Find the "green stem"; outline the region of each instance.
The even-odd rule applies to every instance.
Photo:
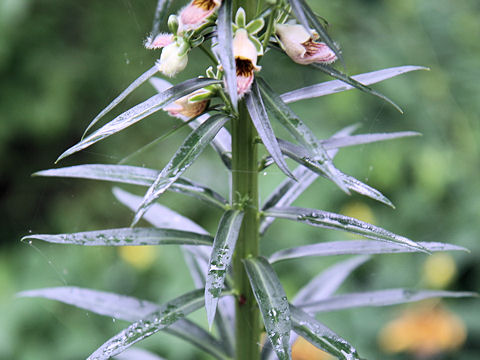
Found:
[[[260,332],[259,309],[251,289],[249,281],[243,265],[242,260],[249,256],[257,256],[259,252],[259,225],[257,151],[256,138],[257,134],[246,109],[245,104],[242,100],[239,104],[239,117],[232,122],[232,202],[243,204],[245,213],[241,230],[238,238],[233,261],[234,279],[234,284],[237,295],[236,312],[236,360],[255,360],[260,358]]]

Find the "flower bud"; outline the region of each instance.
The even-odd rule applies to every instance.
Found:
[[[174,41],[174,37],[173,34],[165,33],[159,33],[154,39],[151,35],[145,40],[144,45],[147,49],[159,49],[165,47],[170,44]]]
[[[281,46],[290,58],[295,62],[303,65],[307,65],[313,63],[324,63],[328,64],[334,62],[337,58],[336,54],[324,43],[315,41],[319,37],[317,33],[313,31],[309,32],[301,25],[276,24],[276,33],[279,38]]]
[[[180,45],[176,42],[174,42],[164,48],[161,55],[160,59],[156,63],[158,70],[168,77],[172,77],[185,68],[188,62],[188,48],[186,48],[184,44]]]

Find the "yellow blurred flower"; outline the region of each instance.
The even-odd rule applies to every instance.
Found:
[[[341,210],[341,214],[352,217],[365,222],[373,224],[375,223],[375,217],[370,207],[364,203],[357,201],[353,201],[346,204]]]
[[[293,345],[292,350],[292,356],[293,360],[334,360],[335,358],[323,351],[319,349],[310,343],[302,337],[298,337],[298,338]]]
[[[461,320],[438,303],[432,302],[425,302],[407,310],[399,317],[387,324],[381,331],[379,335],[379,343],[381,348],[387,353],[409,352],[419,358],[427,358],[459,348],[464,342],[466,338],[466,332],[464,324]]]
[[[454,261],[451,255],[444,253],[436,253],[426,258],[423,268],[423,278],[427,285],[434,288],[444,288],[451,282],[454,277],[456,273],[456,266]]]
[[[123,246],[118,248],[119,254],[122,259],[129,264],[136,268],[140,270],[144,270],[148,268],[152,265],[155,260],[156,256],[156,251],[154,246]]]

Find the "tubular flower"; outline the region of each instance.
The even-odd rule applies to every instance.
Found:
[[[156,63],[158,70],[162,72],[166,76],[172,77],[185,68],[188,62],[188,49],[187,45],[183,41],[181,45],[177,42],[172,42],[163,49],[160,59]]]
[[[262,68],[256,65],[258,55],[257,50],[252,41],[248,38],[248,34],[246,30],[241,28],[236,31],[233,41],[233,53],[236,65],[237,85],[237,91],[240,96],[244,95],[245,93],[249,91],[254,78],[254,71],[258,71]]]
[[[194,96],[199,95],[205,93],[205,90],[200,89],[190,94],[183,97],[164,107],[164,110],[168,112],[171,116],[179,118],[183,120],[188,120],[197,116],[203,113],[207,106],[209,101],[208,100],[194,101],[189,100]]]
[[[276,27],[276,33],[279,38],[281,46],[290,58],[295,62],[303,65],[307,65],[313,63],[324,63],[328,64],[333,62],[338,58],[335,54],[325,43],[316,41],[319,37],[317,33],[312,30],[309,34],[302,25],[298,25],[278,24]]]
[[[180,22],[180,29],[184,31],[185,30],[194,30],[201,26],[221,5],[221,0],[194,0],[181,10],[179,14]]]

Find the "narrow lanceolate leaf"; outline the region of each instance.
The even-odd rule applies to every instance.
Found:
[[[145,72],[132,83],[118,96],[105,108],[93,119],[84,132],[82,139],[83,139],[91,128],[103,117],[115,107],[124,99],[137,88],[158,72],[157,66],[155,66]]]
[[[291,324],[289,305],[286,296],[285,292],[275,272],[266,259],[262,257],[248,258],[244,260],[244,265],[254,294],[261,311],[267,335],[272,345],[275,352],[280,360],[291,359],[291,347],[289,343]]]
[[[204,235],[208,235],[207,231],[187,217],[183,216],[167,207],[157,203],[153,205],[145,215],[144,218],[149,222],[156,227],[161,228],[173,229],[198,233]],[[143,198],[132,194],[119,188],[113,188],[113,193],[117,200],[129,208],[130,210],[135,211],[141,203]]]
[[[337,263],[323,271],[318,275],[308,282],[308,284],[301,288],[295,297],[292,301],[293,305],[321,300],[331,296],[340,286],[349,275],[357,268],[370,259],[370,256],[358,256]]]
[[[61,177],[89,179],[107,181],[146,186],[151,186],[158,176],[160,172],[156,170],[147,168],[123,165],[95,164],[88,164],[54,169],[45,170],[32,174],[36,176]],[[179,178],[168,190],[194,197],[212,204],[221,208],[225,208],[227,202],[221,195],[210,189],[185,178]]]
[[[154,312],[159,311],[159,305],[153,303],[148,301],[118,294],[76,287],[55,287],[25,291],[16,295],[20,297],[37,297],[55,300],[98,314],[108,316],[115,319],[133,322],[143,318]],[[164,330],[165,331],[185,340],[206,351],[219,359],[224,359],[222,347],[220,343],[216,339],[203,329],[196,324],[187,319],[181,319]]]
[[[136,213],[132,225],[136,224],[154,201],[174,183],[182,174],[197,158],[205,148],[229,119],[230,118],[222,115],[216,115],[211,117],[190,134],[174,155],[170,161],[158,176],[154,183],[150,187],[145,195],[142,203]]]
[[[113,359],[118,360],[164,360],[166,359],[162,358],[155,354],[150,352],[143,349],[135,348],[131,348],[118,355]]]
[[[272,254],[268,260],[272,263],[292,259],[302,258],[312,256],[352,255],[354,254],[361,255],[386,254],[391,253],[401,253],[418,252],[419,250],[394,243],[381,242],[368,240],[350,240],[344,241],[327,242],[297,247],[281,250]],[[450,244],[435,242],[417,242],[420,246],[430,252],[451,251],[468,251],[468,249],[458,246]]]
[[[154,38],[161,32],[160,28],[162,24],[165,20],[168,14],[168,10],[173,0],[158,0],[153,22],[152,31],[150,35],[153,39]]]
[[[346,83],[368,94],[370,94],[380,98],[389,103],[402,114],[403,110],[394,102],[384,95],[363,84],[349,76],[328,65],[316,63],[311,65],[329,75]]]
[[[226,77],[226,86],[233,108],[237,110],[238,95],[237,90],[236,67],[235,60],[233,54],[232,40],[233,36],[232,29],[232,0],[224,0],[218,12],[217,26],[218,38],[218,46],[215,47],[215,51],[223,68],[225,79]]]
[[[291,305],[290,309],[292,320],[292,326],[295,331],[296,332],[314,345],[339,359],[346,360],[361,360],[355,348],[346,341],[324,325],[298,307]]]
[[[270,123],[257,83],[254,81],[252,85],[252,90],[246,97],[247,108],[253,123],[264,145],[279,168],[289,177],[294,178],[287,165],[284,159],[277,140]]]
[[[305,147],[308,152],[317,160],[319,167],[323,169],[324,174],[339,186],[343,190],[348,192],[340,176],[339,172],[335,167],[321,143],[314,134],[283,101],[269,86],[262,78],[257,78],[258,85],[261,92],[263,101],[268,114],[272,116],[280,122],[290,134],[294,138]]]
[[[211,327],[214,320],[217,306],[224,284],[227,271],[230,264],[242,222],[244,213],[238,210],[229,210],[224,213],[221,220],[215,237],[212,251],[208,267],[208,272],[206,280],[205,293],[205,304],[208,322]]]
[[[351,146],[361,145],[371,143],[382,141],[390,140],[400,138],[416,136],[422,135],[418,132],[406,131],[405,132],[383,133],[364,134],[347,136],[343,137],[333,138],[321,141],[324,148],[328,150],[341,148]]]
[[[390,289],[359,293],[351,293],[339,295],[335,295],[323,300],[312,302],[307,302],[297,305],[305,311],[314,313],[345,309],[349,308],[386,306],[412,302],[418,301],[430,298],[443,297],[451,298],[470,297],[477,297],[478,293],[468,292],[438,291],[434,290],[422,290],[400,289]]]
[[[289,206],[318,178],[318,174],[300,165],[293,171],[294,177],[299,181],[294,181],[290,178],[286,178],[270,195],[265,201],[264,205],[262,206],[262,210],[265,210],[271,207],[280,206]],[[342,137],[346,136],[352,133],[356,130],[357,126],[353,125],[345,128],[334,134],[331,138]],[[271,217],[265,217],[261,219],[260,226],[260,233],[263,234],[273,222],[275,218]],[[329,157],[333,160],[337,153],[336,149],[328,150]]]
[[[319,166],[318,161],[314,158],[303,148],[282,139],[277,139],[282,152],[293,160],[322,176],[329,178],[325,173],[323,168]],[[390,200],[377,190],[352,177],[338,171],[338,176],[342,177],[342,180],[348,189],[383,203],[389,206],[394,207]]]
[[[203,289],[199,289],[181,296],[160,306],[159,310],[150,314],[142,319],[135,322],[119,333],[110,339],[105,343],[91,355],[89,356],[88,360],[106,360],[120,353],[136,343],[150,336],[182,319],[192,312],[203,306]]]
[[[317,18],[314,13],[304,0],[289,0],[296,17],[306,30],[310,33],[311,26],[314,28],[320,37],[320,39],[324,42],[334,51],[337,56],[343,64],[343,59],[341,53],[336,44],[331,38],[324,27]]]
[[[339,80],[333,80],[331,81],[325,82],[295,90],[282,94],[281,97],[284,102],[289,103],[305,99],[313,98],[350,90],[356,87]],[[352,76],[351,77],[352,79],[364,85],[370,85],[411,71],[420,70],[428,70],[428,68],[417,66],[402,66],[398,67],[394,67]]]
[[[173,87],[168,89],[162,93],[156,95],[126,111],[99,129],[94,132],[66,151],[56,160],[58,161],[74,153],[84,149],[132,125],[164,107],[170,103],[196,90],[206,86],[218,83],[220,81],[200,78],[194,78],[186,81]]]
[[[395,234],[384,229],[362,221],[347,216],[319,210],[296,207],[276,207],[265,211],[264,215],[288,219],[296,221],[313,226],[350,232],[359,235],[375,240],[391,242],[395,243],[424,252],[429,252],[417,243],[407,238]]]
[[[89,246],[128,246],[151,245],[203,245],[212,246],[212,239],[210,236],[187,231],[170,229],[148,228],[121,228],[117,229],[113,229],[65,234],[55,234],[57,235],[41,234],[29,235],[22,238],[22,241],[36,239],[52,243],[69,244]]]

